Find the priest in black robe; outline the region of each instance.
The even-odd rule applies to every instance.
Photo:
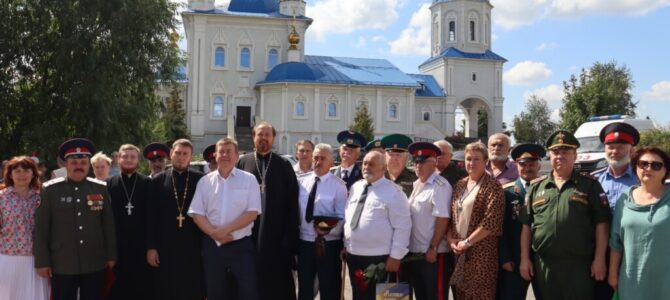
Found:
[[[131,300],[138,300],[153,299],[153,288],[152,271],[146,260],[147,242],[146,236],[150,181],[148,177],[136,172],[139,165],[140,149],[133,145],[127,144],[121,146],[119,150],[119,163],[121,174],[110,177],[107,181],[107,187],[111,197],[111,205],[114,215],[117,239],[118,259],[114,270],[115,280],[110,292],[108,299]]]
[[[193,148],[191,142],[185,139],[175,141],[170,152],[172,167],[152,178],[149,217],[147,262],[154,267],[154,274],[156,290],[156,299],[167,300],[201,300],[205,298],[204,274],[201,253],[202,233],[191,218],[186,215],[194,194],[197,183],[204,174],[188,168],[192,156]]]
[[[255,220],[252,237],[256,242],[257,250],[258,286],[260,299],[267,300],[271,299],[288,300],[296,299],[295,288],[292,271],[295,267],[295,259],[299,229],[298,195],[299,191],[296,177],[291,164],[277,153],[271,152],[276,132],[272,125],[266,122],[261,122],[254,127],[252,134],[255,151],[240,158],[237,165],[239,169],[247,171],[255,175],[261,188],[262,214]]]

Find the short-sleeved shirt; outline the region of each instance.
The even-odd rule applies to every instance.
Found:
[[[342,218],[342,221],[324,237],[328,241],[341,239],[344,220],[344,213],[346,205],[348,192],[344,181],[331,173],[329,172],[319,177],[319,181],[316,192],[313,214],[315,216],[330,216]],[[316,174],[312,173],[307,175],[298,177],[299,185],[300,225],[300,240],[312,242],[315,241],[316,235],[314,228],[313,221],[307,223],[305,219],[307,206],[309,195],[315,182]]]
[[[39,194],[36,190],[30,189],[27,198],[21,199],[17,192],[10,186],[0,191],[0,254],[14,256],[32,256],[33,241],[32,237],[34,226],[34,217],[35,211],[39,203]]]
[[[211,172],[201,178],[197,185],[194,196],[188,211],[188,216],[198,215],[205,216],[210,223],[215,227],[224,226],[231,223],[245,212],[254,211],[258,213],[262,213],[261,205],[260,190],[258,183],[254,175],[248,172],[235,168],[233,168],[227,179],[221,176],[219,172]],[[233,239],[237,240],[252,234],[253,222],[243,228],[232,232]]]
[[[364,180],[357,181],[351,188],[345,212],[344,243],[348,252],[355,255],[366,256],[374,256],[389,255],[396,259],[401,259],[407,254],[412,225],[408,202],[407,198],[399,186],[385,178],[380,178],[369,186],[366,200],[356,229],[351,230],[351,222],[359,200],[368,182]]]
[[[504,170],[496,176],[493,173],[491,166],[492,162],[490,160],[486,167],[486,171],[489,175],[494,176],[497,181],[503,185],[515,181],[519,177],[517,168],[516,163],[512,160],[508,160],[505,165]]]
[[[617,201],[622,194],[632,186],[640,184],[637,176],[630,165],[629,165],[623,175],[617,177],[612,174],[611,168],[608,167],[594,172],[590,174],[596,177],[607,195],[610,207],[613,213]]]
[[[522,212],[521,219],[522,223],[530,226],[532,231],[532,247],[535,252],[541,255],[549,255],[559,257],[592,257],[595,249],[595,228],[597,224],[609,222],[611,215],[606,195],[600,185],[594,178],[574,172],[559,190],[552,173],[537,180],[530,187],[526,194],[525,206]]]
[[[418,180],[414,182],[414,190],[409,199],[410,208],[412,223],[412,231],[410,240],[409,251],[417,253],[422,253],[427,251],[430,245],[435,229],[435,222],[436,218],[451,218],[451,204],[452,188],[447,180],[435,172],[423,184]],[[443,239],[438,246],[438,252],[443,253],[448,252],[447,242]],[[418,190],[419,186],[422,189]]]

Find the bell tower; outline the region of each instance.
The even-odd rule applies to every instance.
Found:
[[[483,53],[491,49],[491,11],[493,7],[488,0],[435,0],[430,8],[431,12],[431,56],[433,57],[438,55],[448,48],[452,47],[464,52],[473,53]]]
[[[214,9],[215,7],[215,0],[189,0],[188,3],[188,8],[195,11],[209,11]]]
[[[280,14],[290,16],[295,16],[300,17],[305,16],[305,10],[306,4],[304,0],[280,0],[279,10]]]

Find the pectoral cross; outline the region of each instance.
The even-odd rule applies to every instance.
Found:
[[[128,202],[126,206],[125,207],[127,210],[128,215],[130,216],[132,213],[132,208],[133,208],[135,207],[131,204],[133,203]]]
[[[178,226],[180,229],[183,225],[183,221],[185,220],[185,218],[182,214],[181,212],[176,218],[178,222]]]
[[[260,186],[261,190],[261,193],[263,193],[263,195],[266,191],[266,187],[264,182],[263,183],[262,182]]]

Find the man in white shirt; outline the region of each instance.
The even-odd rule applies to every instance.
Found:
[[[216,143],[216,151],[215,155],[218,165],[218,170],[202,177],[198,183],[188,214],[205,234],[203,238],[203,253],[207,296],[209,300],[223,299],[231,292],[226,290],[228,280],[227,276],[235,276],[240,299],[258,299],[256,279],[255,247],[251,237],[254,219],[261,213],[260,189],[255,177],[251,174],[234,167],[239,157],[237,141],[230,138],[223,138]]]
[[[414,169],[418,178],[413,185],[413,190],[409,200],[412,223],[412,227],[409,250],[413,254],[425,254],[425,260],[409,262],[410,280],[417,300],[448,299],[450,259],[445,255],[450,251],[444,238],[450,221],[452,188],[448,181],[436,171],[437,157],[441,155],[441,149],[429,142],[415,142],[409,146],[409,152],[413,155]]]
[[[374,151],[367,154],[364,158],[362,167],[364,180],[357,181],[351,188],[345,215],[344,235],[345,239],[346,255],[354,300],[363,299],[375,299],[375,291],[374,284],[363,290],[356,282],[356,272],[364,269],[370,265],[384,262],[386,272],[397,272],[400,266],[401,260],[408,252],[408,246],[412,226],[408,202],[407,198],[400,187],[384,177],[386,166],[384,154]]]
[[[331,299],[336,300],[340,299],[341,271],[341,264],[339,258],[339,252],[343,249],[342,236],[342,229],[344,222],[344,212],[347,200],[347,190],[345,182],[340,178],[328,172],[333,164],[332,147],[327,144],[317,144],[313,153],[313,160],[314,172],[304,176],[298,177],[300,188],[299,198],[300,212],[300,239],[298,249],[298,279],[299,283],[298,300],[310,300],[314,298],[313,288],[315,275],[318,275],[320,298],[326,300]],[[328,232],[317,229],[315,225],[322,221],[326,217],[332,217],[342,219]],[[325,245],[322,257],[317,255],[315,249],[316,245],[315,241],[319,235],[325,239]]]

